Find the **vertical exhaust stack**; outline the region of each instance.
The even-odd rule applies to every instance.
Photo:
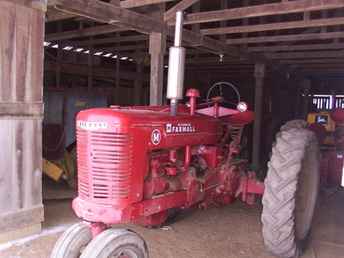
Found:
[[[183,12],[179,10],[176,14],[175,37],[174,42],[174,46],[170,48],[169,53],[168,82],[167,93],[167,97],[170,101],[171,116],[175,116],[177,114],[178,100],[183,99],[184,72],[185,64],[185,48],[181,47],[182,42],[183,20]]]

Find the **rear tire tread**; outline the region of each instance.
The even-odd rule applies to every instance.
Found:
[[[308,150],[312,157],[317,157],[318,153],[310,153],[314,151],[318,152],[317,141],[315,134],[306,128],[306,122],[301,120],[294,120],[281,127],[281,131],[276,135],[276,144],[274,144],[271,159],[268,165],[268,172],[265,181],[265,191],[263,197],[263,210],[262,214],[263,234],[264,242],[267,249],[273,254],[280,257],[287,258],[298,257],[300,253],[300,241],[304,239],[296,239],[295,224],[295,215],[296,197],[299,175],[302,169],[303,160]],[[318,172],[318,165],[314,164],[312,168],[316,176]]]

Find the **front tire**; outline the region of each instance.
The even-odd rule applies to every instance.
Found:
[[[83,252],[80,258],[123,258],[147,258],[149,257],[146,244],[144,240],[137,234],[131,231],[123,229],[108,229],[100,234],[95,238],[91,242],[86,248]]]
[[[92,234],[89,226],[82,222],[72,226],[63,233],[56,243],[51,254],[50,258],[79,258],[82,251],[92,239]]]
[[[267,250],[278,257],[289,258],[299,257],[309,234],[318,194],[319,190],[320,173],[319,168],[319,149],[317,139],[314,133],[306,128],[306,122],[298,120],[289,122],[283,127],[276,137],[276,142],[273,147],[271,160],[268,165],[268,172],[265,181],[265,191],[263,197],[263,208],[262,217],[264,242]]]

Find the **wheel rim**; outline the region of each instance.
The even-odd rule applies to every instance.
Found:
[[[136,249],[135,248],[130,246],[126,246],[126,247],[119,248],[119,249],[114,251],[110,256],[112,258],[140,258],[139,254],[138,254]]]
[[[299,175],[297,191],[296,195],[295,220],[295,233],[297,240],[304,240],[307,236],[310,229],[316,202],[318,189],[319,179],[316,172],[309,169],[313,166],[308,165],[313,161],[314,157],[310,154],[315,151],[307,149],[305,153],[304,159],[302,163],[302,167]],[[313,148],[310,145],[309,148]]]

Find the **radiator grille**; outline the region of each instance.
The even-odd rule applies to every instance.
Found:
[[[130,183],[132,172],[132,142],[131,137],[126,134],[86,131],[80,129],[77,133],[78,155],[78,174],[79,196],[82,198],[93,199],[107,204],[109,200],[128,199],[130,191]]]

